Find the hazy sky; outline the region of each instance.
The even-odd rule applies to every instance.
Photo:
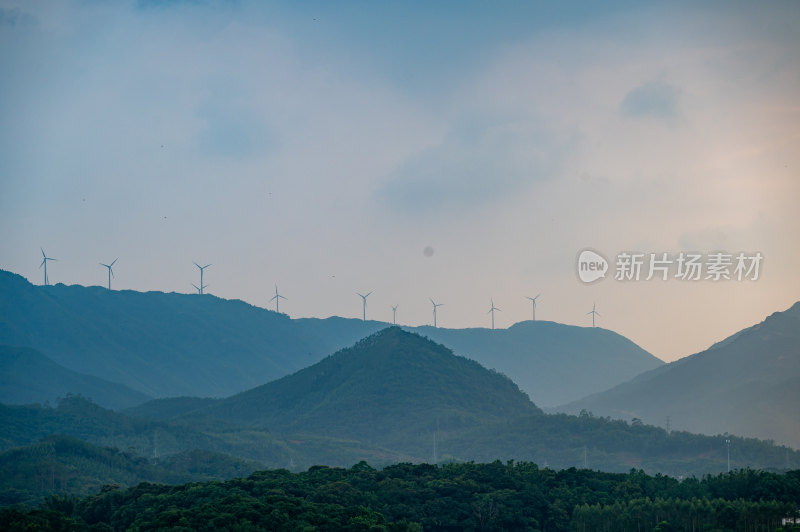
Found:
[[[490,299],[502,310],[494,317],[499,328],[530,318],[529,296],[542,292],[536,318],[588,326],[593,302],[601,315],[597,325],[619,332],[666,361],[687,355],[800,300],[800,2],[745,3],[447,2],[0,1],[0,266],[42,284],[40,245],[56,261],[47,266],[51,283],[105,285],[107,263],[118,257],[113,288],[189,292],[200,277],[192,262],[212,263],[204,278],[212,294],[268,307],[276,282],[287,299],[280,308],[294,317],[361,316],[360,292],[369,292],[368,318],[390,321],[395,304],[399,323],[414,325],[432,322],[431,297],[440,303],[438,323],[446,328],[488,327]],[[614,258],[621,252],[760,252],[764,257],[758,281],[614,281]],[[589,246],[613,261],[606,280],[582,285],[575,273],[576,254]]]

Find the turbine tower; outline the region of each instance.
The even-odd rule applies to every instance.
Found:
[[[200,284],[199,288],[198,286],[193,284],[193,285],[198,291],[200,295],[202,295],[204,289],[208,286],[203,284],[203,274],[205,269],[211,266],[211,264],[208,264],[204,266],[201,266],[195,262],[193,262],[196,267],[200,270]]]
[[[491,313],[491,317],[492,329],[496,328],[495,327],[494,316],[494,312],[495,310],[500,311],[502,310],[494,306],[493,299],[491,300],[491,306],[488,312],[489,313]]]
[[[288,299],[278,293],[277,285],[275,285],[275,295],[269,300],[271,301],[275,300],[276,306],[276,312],[279,313],[279,300],[282,299]]]
[[[528,296],[525,297],[530,300],[531,300],[532,304],[532,320],[535,321],[535,313],[537,301],[541,294],[538,294],[538,295],[532,298]]]
[[[437,309],[439,306],[443,306],[445,304],[438,304],[431,298],[429,298],[433,306],[433,310],[434,328],[437,328]]]
[[[108,289],[110,292],[111,288],[111,279],[113,275],[113,266],[116,262],[119,259],[117,258],[110,264],[98,263],[102,266],[106,267],[108,270]]]
[[[46,256],[45,251],[44,253],[43,248],[40,248],[43,256],[43,260],[41,264],[40,265],[40,270],[44,265],[44,284],[45,286],[49,285],[49,281],[47,273],[47,261],[55,261],[58,259],[51,258]]]
[[[596,306],[593,302],[593,307],[592,311],[588,312],[587,315],[591,314],[592,316],[592,323],[593,323],[592,327],[595,327],[595,317],[601,317],[601,315],[600,314],[596,312]]]
[[[358,295],[362,298],[363,302],[363,321],[366,321],[366,307],[367,305],[366,300],[369,295],[371,295],[372,291],[371,291],[365,295],[358,293],[356,294]]]
[[[393,317],[393,325],[396,325],[396,311],[399,305],[394,305],[393,307],[392,305]]]

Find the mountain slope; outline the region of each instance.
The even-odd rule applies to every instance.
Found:
[[[329,354],[388,326],[384,323],[334,317],[326,319],[296,319],[235,300],[224,300],[217,297],[155,292],[111,291],[98,287],[66,286],[34,286],[18,275],[0,270],[0,344],[32,347],[65,368],[120,383],[153,397],[197,396],[225,397],[279,378],[315,363]],[[619,383],[639,372],[660,365],[660,361],[618,335],[599,329],[566,326],[548,322],[523,322],[506,330],[409,328],[454,348],[455,353],[470,358],[513,377],[538,405],[551,405],[573,400]]]
[[[111,485],[130,486],[143,482],[155,482],[173,484],[211,480],[223,480],[247,475],[264,466],[262,464],[208,451],[187,451],[156,461],[122,452],[117,449],[97,446],[68,436],[49,436],[34,444],[0,452],[0,470],[4,471],[0,478],[0,506],[19,503],[33,504],[54,493],[68,493],[72,495],[85,495],[99,491],[104,486]]]
[[[124,384],[148,395],[158,397],[185,395],[204,396],[227,396],[283,376],[315,362],[331,352],[350,344],[382,327],[380,323],[334,318],[327,320],[309,320],[299,327],[297,320],[235,300],[224,300],[217,297],[155,292],[111,291],[98,287],[66,286],[34,286],[18,275],[0,271],[0,344],[35,347],[53,361],[70,369]]]
[[[796,414],[800,401],[800,301],[786,311],[774,313],[760,324],[747,328],[704,351],[643,374],[624,384],[558,408],[571,414],[585,408],[597,414],[627,419],[637,417],[648,423],[663,425],[669,415],[672,427],[706,434],[726,432],[774,440],[800,448],[800,417]]]
[[[60,366],[34,349],[5,346],[0,346],[0,402],[8,404],[20,404],[54,402],[59,398],[70,394],[81,395],[93,399],[97,404],[114,409],[121,409],[140,404],[149,399],[145,394],[116,383],[110,382],[94,376],[81,374]]]
[[[477,361],[487,368],[494,368],[509,376],[541,407],[551,406],[569,401],[573,398],[604,390],[648,370],[658,367],[664,363],[621,335],[605,329],[573,326],[546,321],[528,321],[518,323],[507,329],[467,329],[457,330],[426,327],[411,329],[451,348],[456,353]]]
[[[197,412],[226,420],[265,428],[278,433],[303,432],[391,445],[407,450],[404,445],[424,440],[426,449],[437,423],[441,430],[457,430],[490,422],[540,412],[509,378],[484,368],[474,361],[455,355],[445,347],[396,327],[390,327],[328,357],[316,364],[291,375],[216,403]]]

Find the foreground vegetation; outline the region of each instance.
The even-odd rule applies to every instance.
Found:
[[[639,470],[623,474],[571,469],[556,472],[531,463],[497,462],[486,464],[400,464],[377,470],[362,462],[348,469],[318,466],[301,473],[278,470],[258,471],[247,478],[172,486],[144,483],[129,489],[109,487],[94,495],[80,499],[53,497],[38,509],[7,508],[0,513],[0,528],[7,530],[47,529],[96,530],[412,530],[487,530],[610,531],[781,530],[782,519],[796,515],[800,496],[800,470],[781,474],[748,470],[680,481],[663,475],[650,476]]]

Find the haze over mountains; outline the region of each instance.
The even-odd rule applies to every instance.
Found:
[[[564,403],[576,395],[585,395],[606,389],[643,372],[661,366],[663,362],[626,338],[612,331],[600,328],[578,327],[547,321],[525,321],[513,325],[507,329],[444,329],[429,327],[409,328],[451,348],[457,353],[477,361],[489,368],[496,368],[512,378],[541,408]]]
[[[363,459],[376,466],[406,461],[526,460],[556,468],[587,467],[624,472],[633,467],[677,476],[721,472],[726,466],[725,438],[733,440],[733,467],[784,469],[800,465],[800,452],[766,442],[734,436],[705,436],[665,430],[666,413],[646,410],[670,403],[673,428],[764,437],[772,419],[792,431],[797,392],[800,304],[734,335],[705,352],[668,366],[613,331],[540,322],[523,322],[504,330],[389,327],[383,323],[341,318],[297,320],[240,302],[207,296],[109,291],[100,287],[34,286],[15,274],[0,271],[0,346],[0,395],[5,403],[35,402],[79,392],[100,404],[72,395],[50,407],[0,405],[0,451],[24,447],[0,458],[20,461],[20,497],[35,498],[42,494],[22,480],[28,470],[44,479],[47,471],[62,470],[65,485],[97,485],[99,472],[108,469],[119,482],[163,478],[223,478],[232,471],[264,466],[299,470],[318,464],[349,466]],[[708,419],[732,418],[719,402],[735,402],[741,425],[716,427]],[[547,406],[565,397],[576,416],[544,414],[537,397]],[[586,401],[615,392],[623,399],[615,411]],[[86,459],[91,476],[72,475],[77,461]],[[694,414],[700,421],[700,429],[680,423]],[[125,458],[93,445],[127,450]],[[48,439],[52,434],[81,439],[86,445],[63,439]],[[206,471],[185,465],[209,459]],[[577,402],[581,396],[604,387],[613,388]],[[630,421],[635,416],[658,427]],[[624,420],[595,417],[606,413]]]
[[[0,270],[0,344],[31,347],[67,369],[117,382],[150,397],[202,396],[207,397],[226,397],[291,374],[387,326],[385,323],[333,317],[326,319],[296,319],[238,301],[205,296],[155,292],[111,291],[98,287],[54,285],[45,287],[32,285],[19,275]],[[618,384],[645,370],[657,367],[663,363],[625,338],[610,331],[544,322],[523,322],[504,330],[476,329],[457,330],[407,327],[446,345],[457,353],[510,376],[539,405],[550,406],[576,399]]]
[[[639,418],[646,423],[664,425],[668,416],[673,428],[706,434],[726,433],[773,439],[778,442],[800,448],[800,337],[800,301],[785,311],[772,314],[761,323],[743,330],[701,352],[652,370],[616,387],[555,409],[572,414],[586,408],[599,415],[625,419]]]
[[[137,405],[152,398],[144,394],[121,384],[115,383],[90,375],[80,374],[57,364],[34,349],[0,345],[0,402],[9,404],[54,402],[60,397],[64,397],[70,394],[79,394],[92,398],[99,403],[115,409],[122,409]]]
[[[223,400],[180,398],[156,400],[129,411],[130,415],[106,410],[78,396],[60,401],[57,408],[0,405],[1,449],[33,445],[31,452],[24,453],[32,471],[50,471],[49,464],[70,465],[71,455],[35,458],[37,441],[51,434],[61,434],[99,445],[115,447],[145,457],[166,457],[196,449],[257,461],[266,466],[301,470],[319,464],[348,467],[362,459],[377,466],[400,462],[527,460],[554,468],[585,467],[622,472],[634,467],[677,476],[718,472],[725,468],[725,438],[693,435],[603,418],[544,414],[506,377],[450,352],[446,347],[399,328],[387,328],[295,374]],[[759,441],[732,437],[736,450],[734,466],[777,469],[800,463],[800,453]],[[224,472],[236,463],[219,457],[214,461]],[[102,451],[87,449],[88,455],[104,455]],[[102,462],[90,466],[102,470]]]

